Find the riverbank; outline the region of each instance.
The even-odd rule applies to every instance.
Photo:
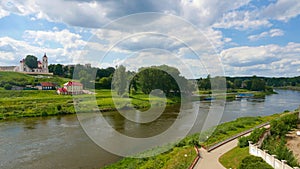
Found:
[[[287,86],[283,87],[279,87],[275,89],[287,90],[291,90],[300,91],[300,86]]]
[[[74,104],[78,104],[76,102],[74,103],[73,97],[69,95],[57,95],[55,90],[46,91],[30,90],[32,91],[20,90],[0,90],[0,96],[1,94],[0,103],[0,120],[21,118],[28,117],[39,117],[71,114],[75,114]],[[122,102],[131,101],[132,106],[138,109],[146,109],[150,107],[150,100],[155,101],[158,106],[162,105],[164,100],[162,98],[154,96],[150,98],[148,95],[142,94],[135,94],[137,95],[132,95],[127,99],[118,99]],[[100,111],[111,111],[116,110],[115,105],[112,98],[112,94],[111,90],[95,90],[95,97]],[[166,99],[166,104],[171,105],[179,102],[180,98],[176,97]],[[79,98],[90,98],[92,95],[80,95]],[[91,101],[87,101],[82,103],[88,105],[92,102]],[[129,105],[126,104],[121,104],[121,105],[125,107]]]
[[[131,166],[139,166],[139,168],[147,167],[155,169],[162,168],[166,168],[170,161],[176,161],[176,164],[186,163],[186,161],[192,161],[192,159],[188,160],[181,156],[185,153],[177,153],[182,155],[180,156],[174,156],[174,151],[179,152],[187,151],[185,149],[192,149],[194,144],[202,144],[200,145],[207,148],[227,139],[235,135],[253,128],[272,120],[280,117],[282,113],[280,114],[274,114],[269,116],[259,117],[245,117],[239,118],[233,121],[228,122],[218,125],[212,135],[206,140],[201,142],[201,139],[206,139],[207,134],[211,131],[200,134],[195,134],[187,137],[178,143],[173,143],[174,147],[167,152],[159,155],[148,158],[137,159],[131,158],[125,158],[113,164],[104,167],[104,169],[123,168],[127,168]],[[189,165],[185,164],[186,169]],[[178,168],[184,168],[183,166]],[[200,137],[200,142],[198,141]]]

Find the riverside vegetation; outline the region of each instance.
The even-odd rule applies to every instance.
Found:
[[[268,136],[264,141],[261,149],[269,150],[268,151],[269,154],[275,154],[277,159],[282,160],[287,160],[287,164],[293,167],[299,166],[296,159],[291,150],[287,149],[285,136],[291,129],[295,128],[298,122],[298,113],[290,113],[289,111],[285,111],[283,114],[279,114],[274,118],[271,119],[270,126],[271,136]],[[249,136],[240,138],[238,146],[221,156],[219,160],[224,167],[229,168],[240,168],[238,169],[250,168],[254,166],[259,169],[263,169],[271,167],[260,158],[258,157],[250,156],[249,152],[248,141],[257,142],[259,138],[267,129],[256,129]]]

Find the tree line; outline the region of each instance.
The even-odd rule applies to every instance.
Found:
[[[274,86],[275,87],[296,86],[300,86],[300,76],[296,77],[282,77],[278,78],[274,77],[260,77],[253,75],[255,76],[245,77],[226,77],[226,85],[227,89],[245,89],[253,91],[272,91]],[[220,77],[213,77],[213,78],[209,75],[205,78],[201,78],[197,79],[197,83],[199,91],[200,90],[211,90],[211,80],[215,80],[218,78],[222,78]]]

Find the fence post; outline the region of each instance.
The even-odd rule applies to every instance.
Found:
[[[266,162],[266,158],[268,150],[263,150],[264,152],[264,159]]]
[[[276,164],[275,166],[276,157],[275,159],[276,155],[272,155],[273,159],[273,162],[272,167],[275,168]]]
[[[285,169],[285,166],[286,160],[281,160],[282,164],[282,169]]]

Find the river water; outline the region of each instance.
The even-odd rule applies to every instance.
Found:
[[[71,116],[21,119],[16,121],[6,121],[0,122],[0,168],[7,169],[50,169],[54,168],[61,169],[88,169],[99,168],[105,165],[115,162],[121,158],[106,151],[97,145],[85,134],[78,121],[76,115],[69,115]],[[240,99],[226,102],[225,109],[220,122],[230,121],[242,116],[264,116],[282,112],[286,110],[295,110],[300,104],[300,92],[287,90],[277,90],[278,94],[267,96],[263,99]],[[144,138],[156,135],[167,130],[172,124],[178,116],[178,106],[172,106],[167,108],[165,112],[158,119],[153,122],[144,124],[136,124],[127,120],[116,112],[105,112],[103,115],[108,123],[117,131],[132,137]],[[207,113],[211,102],[202,102],[200,105],[200,114]],[[200,124],[193,127],[192,132],[198,132]]]

